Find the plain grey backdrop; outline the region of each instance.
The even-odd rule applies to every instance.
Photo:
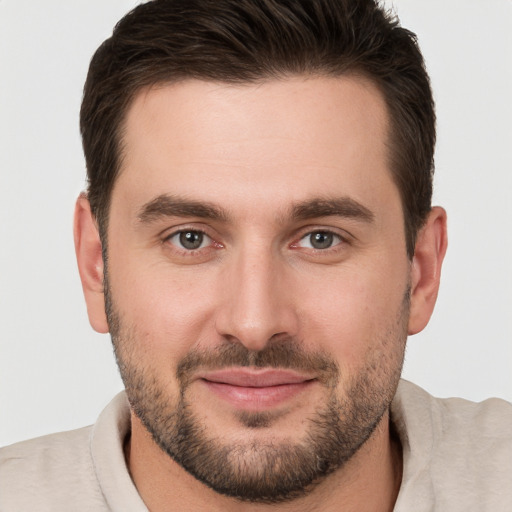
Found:
[[[0,0],[0,445],[46,433],[79,427],[94,422],[101,409],[122,386],[115,364],[108,335],[97,335],[89,326],[74,257],[72,238],[72,216],[75,197],[84,188],[85,172],[78,129],[78,112],[88,63],[95,49],[110,33],[115,22],[138,2],[134,0],[45,0]],[[417,33],[431,75],[438,111],[438,137],[435,203],[446,207],[449,217],[449,247],[437,309],[427,330],[409,339],[404,375],[438,396],[462,396],[476,401],[492,395],[512,400],[512,100],[512,0],[394,0],[393,4],[404,25]]]

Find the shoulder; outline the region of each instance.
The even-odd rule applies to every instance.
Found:
[[[404,489],[429,496],[435,496],[436,510],[490,510],[497,511],[512,510],[512,404],[504,400],[493,398],[478,403],[458,398],[435,398],[420,388],[402,380],[392,406],[392,418],[402,443],[404,458]]]
[[[67,511],[80,512],[118,510],[125,512],[148,511],[132,482],[125,460],[123,447],[130,430],[130,409],[125,394],[121,391],[104,409],[93,426],[46,436],[8,446],[0,450],[0,512],[35,510],[42,512]]]
[[[71,497],[89,496],[91,503],[102,503],[101,491],[96,480],[90,450],[90,438],[93,427],[86,427],[77,430],[50,435],[11,445],[0,450],[0,510],[60,510],[64,504],[70,505]]]
[[[512,403],[498,398],[490,398],[481,402],[475,402],[460,398],[436,398],[421,388],[405,380],[401,380],[392,407],[392,411],[397,420],[411,427],[426,426],[426,421],[432,428],[432,434],[443,437],[448,436],[456,430],[458,436],[466,435],[480,442],[482,438],[501,439],[512,440]]]
[[[498,398],[490,398],[481,402],[475,402],[460,398],[436,398],[412,383],[402,380],[399,385],[392,409],[398,421],[406,423],[413,427],[421,424],[425,427],[426,420],[432,428],[432,434],[443,437],[448,436],[455,430],[458,436],[465,435],[480,442],[484,438],[497,439],[502,438],[508,440],[512,440],[512,403]]]
[[[79,458],[83,457],[84,446],[88,444],[88,441],[92,427],[88,426],[80,429],[48,435],[16,443],[0,449],[0,468],[4,469],[6,465],[32,463],[39,461],[48,457],[59,458],[64,452],[68,458],[71,454]]]

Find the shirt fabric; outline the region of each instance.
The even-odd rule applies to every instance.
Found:
[[[402,380],[391,408],[391,418],[403,448],[403,479],[394,512],[428,512],[512,512],[512,404],[496,398],[477,403],[457,398],[437,399],[412,383]],[[130,414],[127,400],[124,392],[116,396],[100,415],[95,425],[72,431],[54,434],[8,446],[0,450],[0,512],[50,511],[55,512],[94,512],[98,511],[142,512],[147,510],[130,477],[124,458],[123,444],[130,428]]]

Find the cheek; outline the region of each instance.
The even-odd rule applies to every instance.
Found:
[[[338,271],[325,281],[324,286],[307,286],[308,291],[302,304],[300,315],[303,320],[303,339],[315,344],[311,349],[320,347],[337,360],[341,370],[353,369],[366,364],[369,358],[385,356],[388,351],[394,351],[389,345],[395,342],[398,346],[402,337],[402,319],[404,296],[407,289],[407,273],[403,272],[394,274],[390,272],[386,278],[382,272],[350,272]],[[311,290],[318,290],[314,294]]]
[[[137,343],[141,345],[138,351],[150,350],[154,362],[159,359],[154,355],[159,353],[164,361],[178,360],[189,352],[191,348],[211,335],[214,305],[213,296],[214,282],[206,280],[206,276],[199,277],[186,271],[177,273],[171,271],[168,265],[152,264],[145,266],[139,258],[134,265],[118,266],[114,275],[111,276],[111,286],[114,303],[123,321],[123,325],[136,332]]]

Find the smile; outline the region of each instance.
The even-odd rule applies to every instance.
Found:
[[[200,376],[199,380],[215,395],[235,407],[250,411],[259,411],[275,407],[297,396],[311,386],[316,379],[288,370],[254,370],[242,368],[240,369],[230,369],[205,373]]]

